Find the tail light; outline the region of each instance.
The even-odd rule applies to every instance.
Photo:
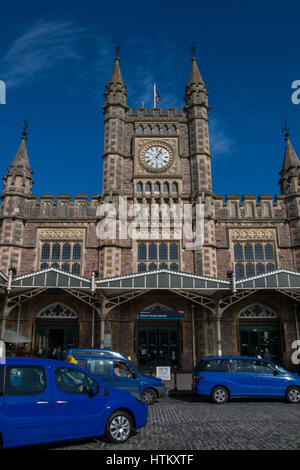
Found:
[[[202,380],[203,379],[205,378],[202,376],[195,376],[195,381],[196,383]]]

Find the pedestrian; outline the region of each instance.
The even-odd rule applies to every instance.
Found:
[[[272,355],[268,348],[265,348],[263,356],[263,360],[264,359],[268,361],[272,361]]]

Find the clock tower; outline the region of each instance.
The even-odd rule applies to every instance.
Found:
[[[127,93],[120,69],[119,59],[117,56],[111,77],[106,87],[104,108],[105,120],[105,143],[103,159],[103,186],[101,202],[113,204],[119,221],[122,216],[120,212],[119,197],[125,198],[129,224],[141,211],[148,216],[148,224],[143,224],[140,228],[138,237],[118,238],[118,229],[116,240],[100,241],[100,252],[99,269],[103,277],[162,269],[212,275],[216,274],[207,262],[207,252],[203,249],[198,252],[187,249],[187,243],[174,219],[175,213],[180,207],[183,215],[185,204],[203,204],[206,208],[206,228],[209,228],[212,203],[211,174],[208,129],[208,115],[207,92],[198,68],[196,58],[192,62],[192,69],[185,96],[185,107],[179,112],[174,108],[167,108],[164,113],[161,108],[153,108],[149,111],[145,108],[139,108],[134,112],[126,105]],[[164,222],[166,213],[168,222]],[[212,242],[206,238],[208,245]],[[204,252],[206,256],[206,264],[204,260]]]

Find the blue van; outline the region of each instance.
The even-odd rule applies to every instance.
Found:
[[[78,366],[86,370],[94,376],[101,380],[112,388],[130,391],[134,396],[139,397],[149,405],[153,404],[166,393],[165,386],[162,380],[154,377],[143,375],[126,357],[115,351],[107,349],[83,348],[72,348],[67,351],[67,355],[75,358]]]
[[[145,426],[147,421],[147,404],[137,400],[129,393],[111,389],[105,386],[94,377],[78,367],[61,361],[42,359],[20,358],[8,358],[0,361],[0,443],[2,447],[12,447],[99,436],[105,436],[108,441],[115,443],[125,442],[135,430]]]
[[[213,402],[219,404],[225,403],[228,399],[238,397],[285,397],[289,403],[300,403],[300,377],[282,368],[271,362],[255,357],[248,357],[236,356],[234,357],[224,356],[222,357],[204,357],[200,359],[194,370],[192,388],[196,394],[210,397]]]

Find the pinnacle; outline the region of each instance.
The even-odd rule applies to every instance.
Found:
[[[300,163],[297,155],[290,140],[289,134],[286,134],[286,146],[283,165],[282,169],[287,170],[292,167],[300,167]]]
[[[17,167],[21,167],[25,169],[30,169],[29,160],[26,145],[26,136],[27,135],[23,134],[21,143],[17,152],[10,167],[10,168]]]

